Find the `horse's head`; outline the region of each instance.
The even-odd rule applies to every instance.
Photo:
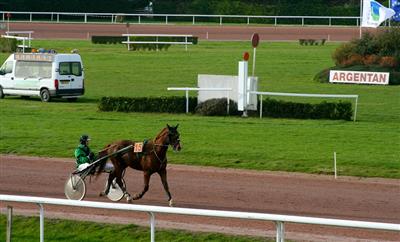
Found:
[[[172,147],[174,151],[180,151],[182,147],[181,148],[180,139],[180,135],[177,129],[179,125],[179,124],[174,127],[167,124],[168,132],[168,142]]]

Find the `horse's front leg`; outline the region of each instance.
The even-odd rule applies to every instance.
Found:
[[[144,194],[148,191],[150,178],[151,174],[150,172],[146,171],[144,173],[144,186],[142,192],[138,193],[133,196],[133,199],[136,200],[142,198]]]
[[[163,185],[165,192],[168,198],[169,204],[169,206],[173,207],[173,202],[172,197],[170,193],[168,184],[167,179],[167,173],[166,169],[163,169],[158,172],[159,176],[160,174],[161,181]]]

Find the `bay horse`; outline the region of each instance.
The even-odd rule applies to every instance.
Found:
[[[110,189],[112,182],[115,177],[118,184],[123,191],[128,202],[142,198],[144,194],[148,191],[151,174],[158,173],[160,177],[166,194],[168,198],[169,205],[172,206],[173,202],[169,189],[167,179],[167,173],[166,169],[167,165],[167,150],[170,145],[174,151],[181,151],[180,135],[177,129],[179,125],[174,127],[167,124],[167,127],[163,128],[159,134],[152,140],[147,142],[143,142],[143,148],[141,153],[135,153],[133,148],[124,153],[115,155],[110,157],[114,168],[109,174],[107,185],[105,190],[99,194],[102,196],[107,195]],[[132,196],[127,192],[122,180],[124,172],[127,167],[143,171],[144,179],[144,183],[143,190],[139,193],[137,193]],[[136,141],[126,140],[120,140],[107,145],[99,154],[100,158],[114,153],[119,150],[131,145],[135,146]],[[102,172],[103,172],[107,159],[105,159],[97,164],[97,176]]]

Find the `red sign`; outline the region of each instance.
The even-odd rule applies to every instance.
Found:
[[[253,48],[256,48],[258,46],[260,38],[258,34],[259,33],[254,33],[252,36],[252,44]]]
[[[247,52],[245,52],[243,56],[243,59],[246,61],[248,61],[249,57],[249,53]]]

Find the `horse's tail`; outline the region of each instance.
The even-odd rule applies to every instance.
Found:
[[[98,177],[104,170],[106,163],[108,159],[109,152],[109,148],[113,145],[112,144],[108,144],[105,148],[98,153],[97,161],[98,160],[99,160],[94,166],[95,171],[96,169],[96,177]]]

